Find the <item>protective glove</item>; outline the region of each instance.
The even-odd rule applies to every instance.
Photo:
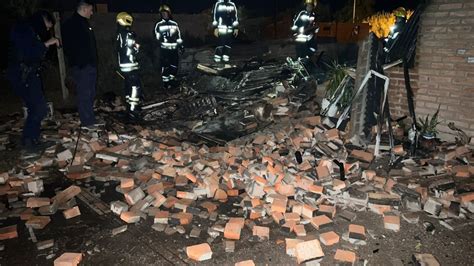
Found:
[[[233,32],[234,37],[237,37],[239,33],[239,30],[238,29],[234,29]]]
[[[215,37],[219,37],[219,32],[217,28],[215,29],[214,30],[214,35]]]

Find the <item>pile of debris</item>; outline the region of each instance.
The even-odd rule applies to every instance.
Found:
[[[0,196],[8,199],[0,207],[0,220],[18,217],[25,222],[32,240],[40,250],[54,247],[53,239],[38,242],[33,230],[41,230],[51,222],[51,216],[61,210],[67,220],[81,215],[76,198],[100,215],[114,213],[126,224],[111,231],[114,236],[128,230],[128,225],[149,219],[154,221],[152,229],[168,235],[182,234],[192,238],[207,238],[206,242],[183,250],[191,260],[202,261],[212,258],[212,246],[222,238],[226,252],[233,252],[244,230],[250,231],[253,241],[270,241],[270,227],[276,225],[285,239],[287,254],[300,263],[323,260],[325,252],[342,239],[350,244],[336,251],[334,259],[339,262],[353,264],[360,260],[356,249],[369,241],[367,228],[357,218],[357,213],[368,210],[378,215],[386,230],[400,231],[400,219],[419,224],[421,210],[438,219],[441,225],[453,231],[473,224],[474,212],[474,159],[471,145],[443,143],[424,158],[407,156],[403,145],[394,146],[392,154],[384,153],[375,159],[373,145],[363,149],[351,143],[345,132],[339,130],[331,119],[313,115],[318,112],[315,100],[316,86],[301,63],[288,60],[284,62],[248,63],[243,68],[198,66],[199,70],[209,75],[200,75],[191,88],[183,85],[181,94],[157,103],[150,103],[143,108],[146,125],[129,125],[118,122],[112,112],[125,109],[117,102],[101,105],[101,119],[107,123],[94,131],[79,130],[77,114],[58,114],[55,121],[49,121],[44,137],[55,142],[40,158],[27,158],[10,171],[0,174]],[[63,190],[58,189],[54,197],[45,197],[44,182],[49,176],[49,169],[58,169],[73,185]],[[10,147],[9,136],[20,133],[21,121],[14,120],[1,125],[0,150]],[[59,265],[66,262],[75,265],[83,259],[81,253],[65,253],[54,261]],[[0,228],[0,240],[18,237],[17,225]],[[123,195],[121,200],[103,203],[107,188]],[[437,261],[431,254],[414,254],[414,261]],[[346,228],[337,230],[334,225],[339,218],[351,224]],[[252,260],[238,265],[252,265]],[[428,223],[426,228],[435,228]]]
[[[364,150],[343,141],[345,133],[329,126],[330,122],[318,116],[295,118],[286,117],[261,131],[229,142],[224,146],[197,145],[180,140],[176,131],[148,130],[135,125],[135,134],[126,128],[85,133],[73,132],[77,125],[72,115],[64,115],[56,133],[46,136],[57,139],[58,143],[45,151],[43,157],[23,162],[22,166],[0,175],[0,196],[6,196],[9,204],[0,206],[2,218],[21,217],[29,231],[32,241],[37,241],[33,230],[41,230],[51,221],[50,216],[61,210],[67,220],[80,215],[76,197],[99,214],[112,212],[129,225],[148,219],[154,219],[153,229],[168,235],[179,233],[197,238],[207,234],[207,243],[186,247],[186,253],[190,259],[200,261],[212,258],[212,244],[222,237],[227,252],[232,252],[243,230],[250,230],[256,241],[269,240],[270,224],[275,223],[286,238],[286,251],[300,263],[324,259],[324,246],[328,248],[343,239],[355,247],[351,250],[337,250],[335,260],[354,264],[359,259],[354,248],[369,241],[366,228],[357,222],[357,212],[369,210],[380,216],[387,230],[400,231],[400,218],[410,223],[418,223],[421,210],[439,219],[440,224],[452,230],[471,224],[474,217],[474,197],[472,177],[474,173],[472,147],[442,144],[431,158],[419,159],[406,158],[403,146],[396,146],[396,153],[400,156],[398,167],[388,169],[374,162],[373,150]],[[75,184],[49,198],[42,196],[46,168],[56,166]],[[115,187],[116,192],[123,194],[123,200],[111,202],[107,207],[99,199],[106,189],[97,192],[91,181],[104,183],[105,187]],[[0,228],[0,240],[18,237],[17,225]],[[351,225],[345,231],[335,232],[332,226],[336,217],[350,221]],[[67,253],[57,260],[80,261],[80,254]],[[48,248],[55,244],[53,240],[38,242],[38,248]],[[222,205],[231,206],[231,212],[227,214],[219,212]],[[128,230],[125,225],[112,230],[114,235]],[[426,254],[417,254],[416,260],[426,259]],[[209,227],[203,228],[203,219],[210,222]],[[320,234],[306,234],[316,229]]]

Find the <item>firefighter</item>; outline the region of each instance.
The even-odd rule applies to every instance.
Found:
[[[391,25],[389,36],[385,39],[385,45],[384,49],[387,53],[389,51],[400,34],[404,29],[406,25],[407,19],[407,13],[405,8],[401,7],[399,7],[394,11],[395,19],[395,23],[392,27]]]
[[[140,99],[142,98],[141,83],[138,72],[139,68],[139,64],[137,60],[140,45],[136,42],[136,34],[130,29],[133,22],[133,17],[129,14],[125,12],[122,12],[117,15],[116,20],[118,25],[117,40],[117,45],[118,61],[121,74],[125,81],[125,99],[128,113],[131,118],[138,118],[140,103]]]
[[[315,34],[320,30],[316,23],[315,14],[314,10],[317,4],[317,0],[305,0],[305,10],[303,10],[294,18],[293,25],[291,29],[294,33],[294,39],[296,43],[296,54],[299,59],[308,59],[316,53],[317,49],[316,37]]]
[[[47,105],[43,91],[43,87],[40,75],[41,64],[49,48],[60,45],[58,38],[51,38],[49,32],[55,23],[53,16],[49,13],[45,11],[39,11],[33,15],[29,20],[21,21],[13,26],[10,35],[10,44],[7,77],[16,95],[20,96],[27,109],[27,116],[24,125],[21,139],[21,143],[26,153],[31,155],[39,153],[44,148],[46,143],[41,143],[40,139],[41,123],[47,114]]]
[[[215,51],[214,62],[228,62],[230,59],[231,44],[234,37],[237,37],[238,33],[238,28],[239,23],[238,18],[238,12],[236,6],[232,1],[228,0],[218,0],[214,7],[213,14],[213,20],[212,24],[214,28],[214,34],[218,39],[218,45]]]
[[[178,23],[172,20],[172,13],[170,7],[166,5],[162,5],[159,10],[160,11],[161,19],[155,26],[155,34],[156,38],[160,44],[160,60],[163,84],[165,89],[170,89],[175,82],[178,71],[179,57],[179,53],[184,53],[184,48]]]

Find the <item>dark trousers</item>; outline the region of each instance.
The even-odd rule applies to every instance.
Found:
[[[162,79],[165,87],[170,85],[170,83],[174,81],[178,72],[179,57],[177,49],[167,49],[161,48],[160,51],[160,63],[162,71]]]
[[[141,82],[138,72],[138,71],[135,70],[128,72],[121,72],[124,77],[124,87],[125,99],[127,107],[127,111],[138,111],[138,106],[140,102],[140,101],[143,97],[141,86]],[[135,94],[137,99],[137,100],[133,99],[133,90],[134,86],[136,90]]]
[[[45,117],[47,113],[47,104],[43,92],[42,82],[39,74],[35,73],[31,73],[23,80],[20,78],[14,78],[9,80],[16,94],[21,97],[28,112],[24,125],[22,137],[22,142],[39,140],[41,127],[41,122]]]
[[[298,58],[302,58],[311,57],[316,53],[317,49],[317,43],[314,37],[308,41],[304,43],[299,43],[297,42],[295,47],[296,49],[296,54]]]
[[[97,70],[96,66],[86,66],[82,68],[76,67],[72,67],[72,77],[74,81],[76,88],[78,110],[82,126],[88,126],[92,125],[96,123],[93,107],[96,94]]]
[[[215,51],[215,61],[218,62],[222,60],[225,61],[229,61],[230,59],[231,46],[233,39],[233,35],[230,33],[226,34],[219,35],[219,41]]]

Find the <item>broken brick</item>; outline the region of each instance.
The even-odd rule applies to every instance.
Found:
[[[332,225],[332,220],[325,215],[318,215],[320,216],[313,217],[311,220],[311,224],[318,230],[319,230],[323,228]]]
[[[0,228],[0,240],[3,240],[16,238],[18,237],[17,226],[18,225],[11,225],[13,226],[9,226]]]
[[[258,236],[260,239],[264,239],[268,240],[269,239],[269,235],[270,231],[269,227],[258,226],[254,226],[252,231],[254,236]]]
[[[78,206],[76,206],[67,210],[63,211],[63,216],[64,214],[65,219],[70,219],[81,215],[81,213]]]
[[[391,230],[396,232],[400,231],[400,218],[399,216],[391,215],[388,215],[384,216],[384,225],[385,229]]]
[[[136,223],[140,221],[140,215],[138,213],[130,211],[126,211],[121,213],[120,218],[127,223],[131,224],[132,223]]]
[[[296,249],[295,253],[297,260],[298,263],[300,264],[325,257],[319,241],[315,239],[316,240],[312,240],[303,242],[296,244]]]
[[[142,190],[142,189],[138,187],[124,194],[126,200],[129,205],[135,205],[136,203],[144,198],[145,198],[145,194]]]
[[[374,156],[372,153],[366,152],[359,150],[353,150],[350,155],[355,158],[363,161],[369,163],[373,161],[374,157]]]
[[[341,262],[353,264],[356,262],[357,257],[355,253],[354,252],[338,249],[337,248],[334,258],[335,260]]]
[[[235,266],[255,266],[255,264],[253,260],[246,260],[244,261],[243,261],[235,263]]]
[[[186,253],[189,258],[196,261],[203,261],[211,259],[213,254],[211,248],[207,243],[197,245],[189,246],[186,249]]]
[[[51,204],[51,202],[50,198],[41,198],[31,197],[33,198],[28,198],[26,205],[29,208],[38,208],[43,206],[47,206]]]
[[[25,224],[26,227],[30,227],[33,229],[42,229],[46,227],[50,222],[51,221],[50,217],[46,216],[32,216]]]
[[[330,246],[338,243],[340,239],[339,235],[334,232],[335,231],[329,231],[331,232],[322,233],[319,238],[321,243],[322,243],[327,246]]]
[[[349,238],[360,240],[366,240],[366,237],[365,230],[364,226],[354,224],[350,224],[349,227]]]
[[[54,266],[76,266],[81,262],[82,258],[82,254],[80,253],[63,253],[61,256],[54,260]]]

